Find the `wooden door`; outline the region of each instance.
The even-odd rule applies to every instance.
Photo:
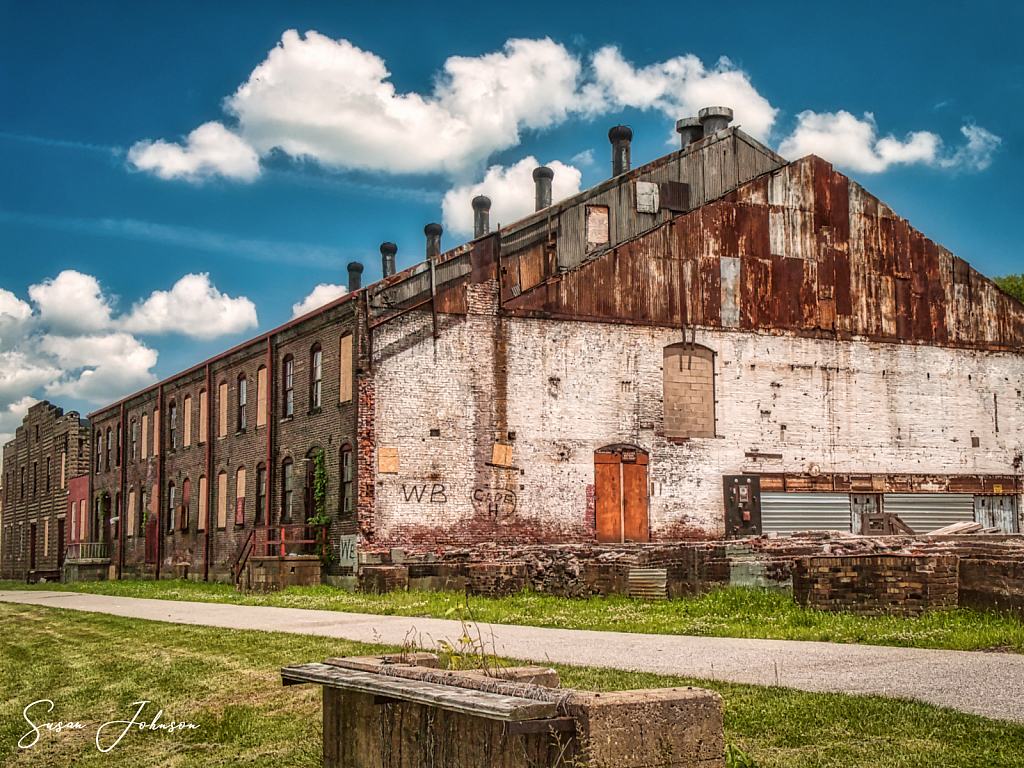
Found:
[[[65,551],[65,519],[58,519],[57,524],[57,547],[58,569],[62,568],[64,563]]]
[[[622,539],[622,509],[620,457],[616,454],[604,454],[598,453],[594,455],[595,467],[595,486],[596,496],[595,501],[597,541],[601,543],[620,543]]]
[[[649,542],[647,476],[648,456],[629,451],[625,461],[621,452],[595,454],[595,504],[597,539],[598,543]]]

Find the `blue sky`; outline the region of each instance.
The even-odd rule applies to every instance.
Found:
[[[0,441],[8,438],[31,402],[42,398],[85,413],[290,319],[297,310],[338,294],[351,259],[365,262],[364,283],[380,277],[379,243],[397,242],[399,270],[422,259],[425,223],[443,221],[445,249],[466,240],[470,198],[481,190],[493,197],[492,224],[509,222],[532,209],[531,167],[540,162],[555,168],[555,198],[594,185],[611,172],[607,129],[620,121],[634,128],[633,163],[644,163],[675,148],[674,121],[712,103],[731,106],[741,127],[792,160],[812,151],[828,159],[928,235],[991,276],[1024,271],[1019,238],[1024,105],[1023,10],[1018,3],[928,3],[652,4],[455,3],[407,4],[243,2],[191,3],[0,1]]]

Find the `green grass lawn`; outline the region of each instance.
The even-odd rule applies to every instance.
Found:
[[[311,686],[281,687],[279,673],[281,666],[322,660],[330,656],[374,652],[372,647],[351,642],[306,636],[177,625],[42,607],[0,604],[0,765],[13,766],[105,768],[112,766],[314,766],[320,764],[320,688]],[[726,741],[747,751],[758,768],[810,766],[1001,768],[1024,767],[1024,726],[986,719],[905,700],[825,694],[618,671],[558,666],[564,686],[597,691],[693,685],[716,689],[725,699]],[[176,733],[132,731],[110,753],[99,753],[94,742],[96,725],[131,717],[141,700],[148,700],[146,722],[162,709],[161,722],[185,721],[201,727]],[[53,699],[54,711],[47,716],[43,706],[33,722],[78,720],[90,724],[84,731],[45,732],[33,747],[19,750],[17,743],[30,729],[22,717],[23,707],[39,699]]]
[[[280,592],[240,594],[229,585],[182,581],[108,581],[67,585],[37,585],[41,589],[61,589],[121,596],[330,610],[385,615],[452,617],[453,609],[482,623],[679,635],[824,641],[956,650],[1000,649],[1024,653],[1024,621],[1016,617],[963,609],[927,614],[919,618],[857,617],[846,614],[818,612],[800,607],[791,597],[772,592],[735,588],[713,591],[692,599],[647,601],[618,596],[578,600],[527,592],[504,598],[467,597],[458,593],[409,591],[383,594],[353,594],[329,587],[289,588]],[[0,589],[29,589],[24,583],[0,582]]]

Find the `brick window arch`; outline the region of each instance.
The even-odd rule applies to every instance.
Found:
[[[237,385],[237,431],[245,431],[246,427],[247,382],[246,375],[243,373],[238,376]]]
[[[290,417],[294,415],[294,357],[289,354],[284,358],[282,366],[282,412],[285,417]]]
[[[666,346],[663,351],[663,399],[664,433],[665,437],[694,438],[709,438],[715,436],[714,352],[707,348],[684,343]]]
[[[315,410],[320,409],[322,404],[322,368],[323,356],[321,344],[317,343],[311,348],[310,355],[310,409]]]

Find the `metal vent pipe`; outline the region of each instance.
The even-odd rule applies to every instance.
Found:
[[[398,248],[396,244],[392,242],[385,242],[380,245],[380,250],[382,257],[382,269],[384,278],[390,277],[396,273],[396,255]]]
[[[354,292],[359,290],[361,286],[361,274],[364,268],[360,262],[350,262],[348,265],[348,288],[349,292]]]
[[[428,261],[435,261],[439,258],[441,251],[441,236],[443,232],[442,226],[437,223],[431,223],[425,226],[424,231],[426,238],[426,257]]]
[[[612,176],[616,177],[630,170],[630,143],[632,136],[632,131],[628,126],[617,125],[610,130],[608,136],[612,146]]]
[[[680,134],[681,140],[681,147],[685,149],[689,145],[702,139],[704,135],[704,128],[698,118],[694,117],[680,119],[676,123],[676,131]]]
[[[552,202],[552,186],[554,173],[551,168],[544,166],[535,168],[532,175],[535,182],[535,211],[539,211],[551,206]]]
[[[479,238],[489,233],[489,212],[491,205],[491,198],[481,195],[473,198],[472,202],[472,206],[474,213],[474,239]]]
[[[698,118],[703,127],[703,135],[706,137],[715,133],[728,127],[733,118],[733,110],[727,107],[715,106],[701,109],[698,113]]]

